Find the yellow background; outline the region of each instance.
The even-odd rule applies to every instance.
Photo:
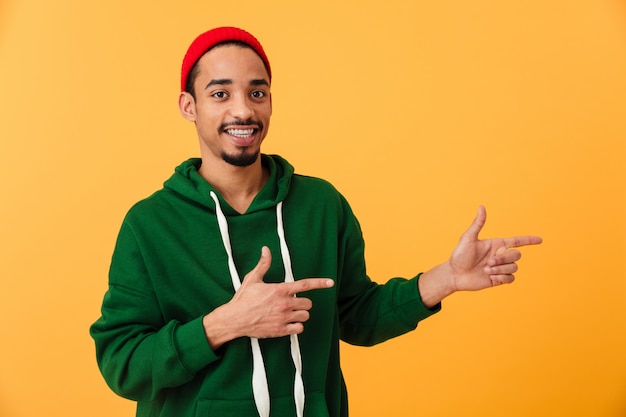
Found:
[[[626,4],[617,0],[330,1],[151,1],[5,0],[0,2],[1,267],[0,314],[0,416],[132,416],[135,405],[109,392],[97,369],[87,327],[98,317],[110,256],[120,222],[130,205],[158,188],[181,160],[198,154],[194,128],[178,115],[177,104],[180,60],[194,36],[215,25],[238,25],[252,31],[265,46],[273,68],[274,117],[264,152],[283,154],[301,173],[328,178],[348,197],[364,228],[370,274],[381,282],[392,276],[409,276],[444,260],[482,203],[489,209],[485,237],[533,233],[545,237],[543,246],[526,248],[516,284],[483,292],[456,294],[444,302],[443,312],[421,324],[418,331],[373,348],[342,347],[353,416],[626,416]]]

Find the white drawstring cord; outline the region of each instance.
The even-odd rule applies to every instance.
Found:
[[[305,395],[302,374],[302,368],[301,353],[297,334],[290,335],[291,353],[295,368],[294,395],[296,406],[297,417],[303,417],[305,399]],[[290,256],[284,233],[284,229],[282,213],[282,201],[277,204],[276,210],[277,222],[277,232],[279,237],[283,262],[285,270],[285,282],[294,282],[294,278],[292,269]]]

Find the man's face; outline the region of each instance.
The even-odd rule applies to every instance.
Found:
[[[252,49],[235,45],[227,45],[214,48],[205,54],[198,62],[199,72],[194,84],[195,97],[195,115],[194,120],[199,137],[201,150],[203,158],[224,161],[232,165],[246,167],[257,161],[260,151],[260,146],[267,133],[272,110],[270,92],[269,77],[262,60]]]

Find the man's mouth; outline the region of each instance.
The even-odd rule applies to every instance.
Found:
[[[225,129],[225,132],[230,135],[240,138],[244,139],[249,137],[254,134],[256,129],[250,128],[243,129],[239,128],[227,128],[229,129]]]

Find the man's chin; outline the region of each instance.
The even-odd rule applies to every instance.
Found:
[[[259,156],[259,151],[252,153],[247,153],[243,152],[235,155],[223,153],[222,158],[225,162],[231,165],[239,167],[246,167],[251,165],[255,163]]]

